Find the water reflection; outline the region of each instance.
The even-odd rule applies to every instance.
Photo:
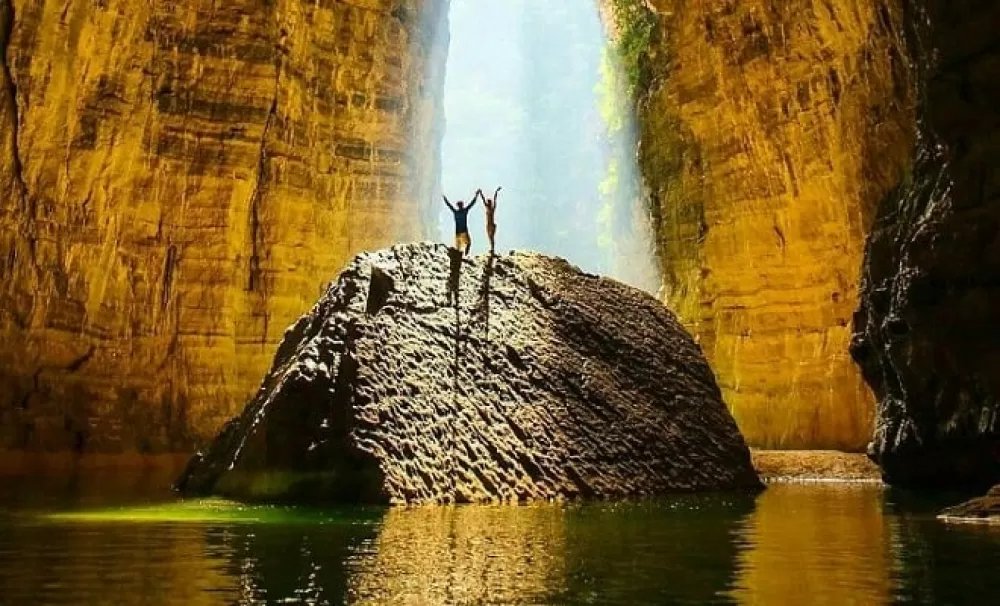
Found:
[[[359,603],[438,604],[598,603],[603,604],[667,603],[705,603],[722,600],[731,579],[736,550],[730,539],[740,519],[752,509],[752,499],[685,496],[667,501],[576,506],[486,507],[426,508],[388,511],[376,536],[347,564],[355,573],[349,581],[349,597]]]
[[[660,501],[626,504],[588,505],[575,510],[567,529],[567,556],[570,580],[567,592],[558,603],[589,604],[705,604],[731,602],[726,592],[733,582],[737,552],[733,539],[742,520],[753,511],[753,498],[748,496],[712,495],[688,495]]]
[[[229,600],[244,604],[282,603],[303,604],[339,604],[344,602],[344,589],[349,581],[350,570],[341,563],[350,561],[357,546],[371,539],[375,530],[371,525],[346,523],[333,523],[324,525],[263,525],[247,526],[213,532],[207,542],[207,555],[214,560],[220,561],[227,574],[236,587],[235,591],[228,591]]]
[[[0,604],[346,604],[638,604],[723,603],[776,604],[989,603],[1000,591],[1000,530],[948,528],[932,518],[939,504],[903,499],[876,487],[774,486],[755,499],[716,495],[690,496],[634,503],[505,507],[456,507],[320,510],[249,507],[218,501],[134,505],[144,499],[131,494],[128,507],[90,506],[94,499],[65,496],[66,508],[85,507],[85,515],[50,516],[54,494],[21,484],[3,484],[17,494],[0,491]]]
[[[346,565],[355,573],[350,580],[348,594],[351,602],[406,604],[544,603],[549,596],[561,592],[566,582],[566,510],[553,506],[526,507],[440,507],[392,510],[387,513],[376,537],[362,546]]]
[[[11,527],[0,521],[0,604],[190,604],[195,606],[217,604],[222,596],[238,595],[238,579],[223,567],[226,560],[213,555],[207,545],[214,531],[192,526],[175,526],[167,527],[136,525],[129,526],[98,524],[69,528],[59,525],[28,523]]]
[[[896,601],[914,604],[944,604],[997,603],[1000,590],[1000,527],[969,525],[948,525],[929,521],[918,512],[923,508],[931,507],[935,510],[966,499],[969,494],[943,495],[928,503],[925,497],[891,490],[887,493],[886,508],[893,520],[891,541],[897,557],[895,575],[897,580]]]
[[[832,485],[821,487],[801,485],[774,485],[758,497],[756,510],[740,528],[738,540],[742,548],[737,564],[739,576],[732,594],[738,602],[753,604],[881,604],[890,602],[893,590],[891,572],[894,568],[890,524],[883,511],[884,494],[882,488],[862,485]]]

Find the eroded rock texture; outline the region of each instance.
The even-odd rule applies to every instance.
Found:
[[[873,400],[848,352],[851,314],[857,306],[858,274],[865,238],[877,204],[899,181],[908,165],[913,133],[913,96],[898,2],[891,0],[830,2],[826,0],[649,0],[654,25],[636,77],[639,81],[640,163],[651,195],[665,283],[665,299],[699,341],[718,376],[726,400],[750,443],[764,447],[862,449],[871,436]],[[642,26],[625,24],[626,33],[640,31]]]
[[[0,340],[0,448],[103,450],[185,450],[200,438],[208,437],[246,401],[266,369],[283,329],[312,303],[322,284],[359,250],[421,235],[437,173],[439,96],[445,49],[433,43],[447,3],[439,0],[254,0],[169,2],[0,0]]]
[[[945,521],[956,522],[981,523],[1000,524],[1000,485],[994,487],[984,496],[971,499],[961,504],[945,509],[939,517]]]
[[[865,255],[861,303],[856,318],[852,352],[878,397],[877,426],[870,453],[881,465],[887,479],[893,483],[920,485],[964,483],[987,486],[1000,481],[1000,220],[1000,177],[996,165],[1000,152],[1000,42],[1000,6],[996,2],[931,0],[914,4],[908,17],[913,55],[921,75],[920,140],[915,147],[914,169],[896,193],[882,203]]]
[[[290,329],[260,390],[240,417],[230,422],[203,458],[197,456],[180,484],[190,492],[208,492],[243,498],[449,502],[653,494],[668,491],[757,487],[746,444],[722,401],[712,373],[699,348],[670,313],[652,297],[616,282],[584,274],[564,261],[533,254],[462,261],[443,245],[413,244],[358,256],[309,313]]]

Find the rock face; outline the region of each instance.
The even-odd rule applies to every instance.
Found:
[[[358,256],[309,313],[289,329],[258,394],[240,416],[229,423],[204,456],[196,456],[180,483],[185,491],[246,498],[411,502],[447,502],[639,495],[685,490],[752,488],[759,485],[744,441],[722,401],[713,376],[699,349],[670,312],[649,295],[615,282],[582,273],[562,260],[531,254],[461,260],[444,245],[412,244]]]
[[[299,1],[201,0],[139,4],[126,0],[47,2],[0,0],[0,339],[0,448],[96,451],[185,450],[210,435],[245,402],[267,368],[283,329],[313,303],[322,283],[360,250],[422,235],[438,172],[439,104],[446,38],[434,43],[448,3],[436,0]]]
[[[921,68],[921,131],[911,175],[881,206],[866,249],[861,302],[856,317],[852,353],[878,397],[877,427],[870,451],[892,483],[923,486],[956,483],[988,486],[1000,481],[1000,259],[1000,173],[995,169],[1000,147],[1000,33],[994,25],[1000,20],[1000,5],[994,2],[929,0],[912,6],[910,40],[916,64]]]
[[[992,488],[985,496],[972,499],[959,505],[945,509],[939,517],[945,521],[979,523],[1000,524],[1000,485]]]
[[[641,168],[651,192],[663,272],[665,300],[701,344],[719,379],[726,400],[750,444],[764,447],[862,449],[871,437],[873,398],[848,354],[851,315],[858,302],[858,273],[866,235],[878,202],[901,180],[910,162],[914,120],[912,79],[907,65],[900,3],[887,0],[724,0],[604,0],[611,5],[646,5],[651,13],[634,12],[621,27],[631,49],[646,48],[632,68],[638,87]]]

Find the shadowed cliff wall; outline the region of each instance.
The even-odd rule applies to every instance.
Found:
[[[899,182],[908,167],[913,135],[913,84],[907,63],[900,2],[894,0],[830,2],[819,0],[651,0],[620,25],[633,48],[632,76],[637,88],[641,167],[651,196],[664,278],[663,297],[700,341],[718,377],[726,399],[749,443],[764,447],[862,449],[872,434],[873,398],[848,354],[851,315],[858,302],[858,275],[864,243],[877,203]],[[621,7],[639,0],[607,0]]]
[[[446,38],[435,42],[434,29],[443,23],[448,3],[432,0],[165,2],[0,0],[0,340],[0,448],[104,451],[185,449],[214,433],[221,421],[236,413],[259,383],[285,328],[314,301],[321,288],[356,251],[422,235],[438,173],[439,102]]]
[[[909,41],[920,78],[920,136],[912,150],[913,170],[896,191],[882,202],[868,243],[863,270],[862,296],[856,318],[852,351],[878,397],[876,432],[871,451],[891,483],[920,486],[962,484],[983,487],[1000,482],[1000,209],[1000,43],[1000,4],[986,0],[922,0],[908,3]]]

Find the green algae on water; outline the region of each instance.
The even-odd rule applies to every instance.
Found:
[[[216,498],[174,501],[158,504],[47,513],[40,516],[44,520],[55,522],[94,523],[228,523],[265,524],[367,524],[377,522],[382,511],[377,508],[353,508],[349,513],[341,510],[272,505],[248,504]]]

